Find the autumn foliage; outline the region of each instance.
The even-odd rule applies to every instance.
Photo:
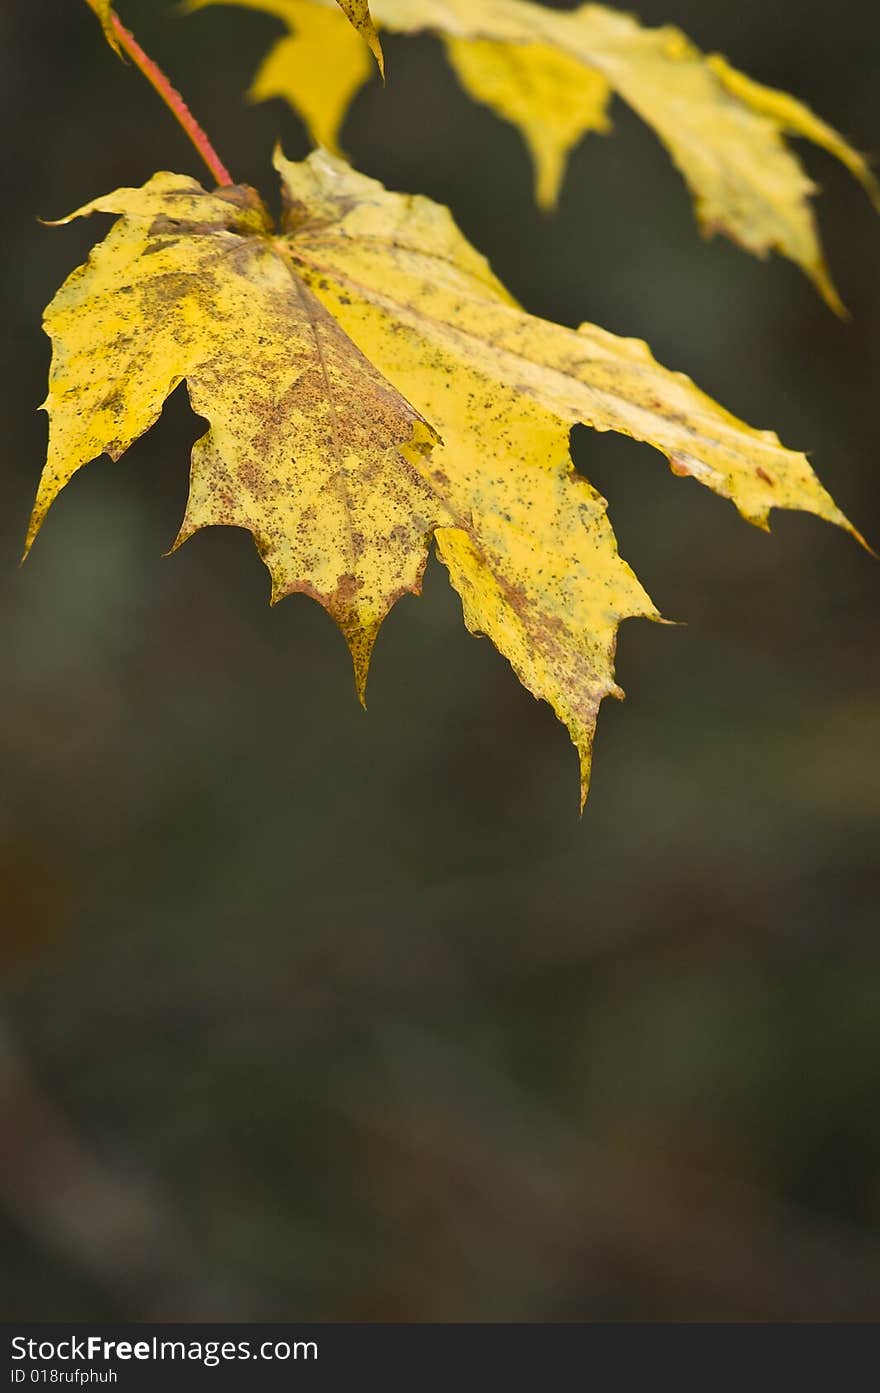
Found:
[[[538,319],[516,304],[444,208],[423,197],[390,192],[325,147],[298,165],[275,153],[285,212],[275,227],[256,191],[231,184],[207,191],[191,177],[167,173],[89,202],[71,217],[107,212],[118,218],[107,236],[61,288],[45,314],[53,351],[48,399],[49,449],[27,540],[29,548],[52,502],[80,468],[104,452],[116,459],[157,420],[167,395],[185,381],[194,411],[209,424],[193,451],[189,499],[175,547],[206,525],[248,528],[271,575],[273,601],[298,591],[316,598],[336,620],[349,645],[362,699],[376,633],[397,599],[419,587],[432,541],[461,599],[466,627],[490,638],[531,693],[548,701],[570,732],[580,757],[582,798],[586,795],[596,714],[605,695],[621,695],[612,671],[618,625],[629,616],[660,617],[618,549],[602,497],[572,468],[568,434],[575,423],[630,436],[658,448],[673,469],[732,501],[745,519],[764,528],[773,507],[801,509],[852,530],[803,455],[736,419],[684,377],[657,364],[646,344],[585,324],[573,329]],[[705,58],[676,29],[644,30],[633,19],[596,5],[565,14],[513,0],[374,0],[373,17],[381,29],[440,33],[466,90],[521,127],[535,158],[537,198],[553,204],[570,147],[588,130],[606,129],[609,96],[618,92],[656,129],[692,189],[703,228],[726,232],[753,252],[780,251],[802,266],[834,308],[841,308],[822,254],[808,196],[812,189],[783,136],[803,134],[838,154],[876,199],[877,188],[863,159],[799,101],[754,83],[716,56]],[[382,56],[367,4],[327,0],[234,0],[275,13],[289,28],[257,77],[254,95],[286,94],[323,145],[336,148],[344,111],[368,71],[367,46]],[[89,0],[115,47],[122,31],[109,3]]]

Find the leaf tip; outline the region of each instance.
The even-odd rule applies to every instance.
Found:
[[[347,643],[352,660],[356,695],[362,709],[367,709],[366,692],[372,654],[380,624],[365,626],[358,623],[348,623],[344,625],[337,619]]]
[[[592,768],[592,739],[587,744],[578,744],[579,769],[580,773],[579,788],[579,819],[583,817],[589,793]]]
[[[343,578],[335,595],[328,596],[309,591],[327,611],[343,635],[351,657],[356,694],[361,708],[366,709],[366,690],[373,651],[379,631],[387,610],[377,616],[375,609],[364,609],[351,601],[350,588],[353,578]]]
[[[368,46],[376,62],[383,85],[387,83],[383,49],[377,32],[374,25],[370,23],[365,35]]]
[[[41,508],[37,503],[31,513],[23,550],[19,560],[19,566],[23,566],[29,556],[46,516],[46,508]]]
[[[199,529],[198,525],[191,522],[187,513],[184,518],[176,535],[172,543],[163,554],[165,558],[169,557],[179,550],[195,533]]]
[[[808,273],[816,288],[828,307],[840,320],[846,323],[851,321],[851,313],[841,298],[832,279],[829,268],[823,257],[813,266],[808,268]]]
[[[98,19],[107,42],[120,59],[125,62],[125,57],[116,29],[118,22],[110,0],[86,0],[86,2],[96,15]]]
[[[861,532],[841,513],[842,520],[839,524],[873,559],[880,560],[880,553],[872,546]]]

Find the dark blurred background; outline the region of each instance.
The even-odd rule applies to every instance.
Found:
[[[745,526],[728,504],[673,476],[649,448],[576,430],[576,463],[608,497],[622,551],[677,629],[630,622],[620,635],[619,674],[630,700],[602,709],[590,803],[578,821],[576,761],[562,726],[524,691],[490,645],[468,636],[441,567],[431,564],[424,597],[397,607],[377,645],[366,717],[356,703],[343,642],[319,607],[299,597],[268,609],[268,579],[246,534],[217,528],[163,560],[184,509],[189,445],[202,429],[178,392],[157,427],[119,463],[94,462],[58,500],[27,567],[16,568],[45,446],[43,306],[107,224],[103,219],[50,231],[35,223],[162,167],[203,176],[194,153],[139,75],[113,58],[82,0],[4,0],[0,14],[4,279],[0,780],[0,1313],[7,1319],[703,1320],[872,1318],[880,1315],[880,963],[877,910],[880,568],[843,535],[805,516],[775,515],[772,537]],[[823,153],[798,145],[823,194],[817,205],[829,256],[853,322],[837,323],[794,267],[699,239],[686,191],[654,135],[617,102],[613,136],[588,138],[576,153],[557,217],[537,213],[520,137],[460,92],[435,41],[387,39],[388,91],[373,82],[357,100],[344,140],[356,164],[390,184],[442,200],[523,303],[541,315],[637,335],[744,418],[807,450],[839,503],[878,543],[877,384],[880,365],[880,224],[856,184]],[[671,21],[760,80],[794,91],[863,148],[880,151],[880,21],[875,0],[822,0],[639,0],[645,22]],[[292,157],[308,149],[300,124],[280,103],[249,107],[242,97],[279,23],[233,8],[182,18],[166,0],[121,0],[120,13],[181,86],[238,178],[271,189],[270,152],[278,134]]]

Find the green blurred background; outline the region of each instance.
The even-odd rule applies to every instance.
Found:
[[[4,182],[3,505],[0,514],[0,788],[0,1313],[5,1319],[707,1320],[880,1317],[880,962],[877,908],[880,569],[843,535],[805,516],[776,516],[772,537],[745,526],[729,505],[672,475],[649,448],[576,430],[576,463],[607,496],[622,550],[677,629],[632,622],[621,633],[618,675],[630,698],[602,709],[590,803],[578,821],[576,762],[562,726],[524,691],[492,647],[467,635],[441,567],[430,565],[424,597],[398,606],[377,643],[367,716],[356,705],[344,643],[317,606],[299,597],[268,609],[268,579],[246,534],[218,528],[162,560],[183,512],[189,445],[202,428],[178,392],[157,427],[119,463],[94,462],[58,500],[26,568],[16,568],[45,445],[46,344],[39,311],[107,223],[44,230],[36,222],[163,167],[201,175],[194,153],[141,78],[112,57],[82,0],[2,0],[0,38]],[[760,264],[721,239],[700,240],[684,187],[652,133],[618,103],[613,136],[588,138],[576,153],[557,217],[537,213],[520,137],[460,92],[435,41],[388,39],[388,90],[373,82],[356,101],[344,143],[364,171],[446,203],[521,301],[537,314],[637,335],[744,418],[809,451],[824,481],[867,536],[880,539],[876,459],[880,313],[880,225],[857,186],[823,153],[799,147],[819,184],[822,232],[852,323],[838,323],[789,263]],[[880,20],[874,1],[781,0],[639,0],[645,22],[673,21],[759,79],[795,91],[863,148],[880,151]],[[166,0],[121,0],[121,14],[181,86],[238,178],[270,189],[274,138],[297,158],[308,148],[298,121],[279,102],[253,108],[241,98],[279,23],[232,8],[182,18]]]

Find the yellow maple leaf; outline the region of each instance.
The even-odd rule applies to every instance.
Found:
[[[676,27],[644,28],[632,16],[590,3],[572,11],[557,11],[523,0],[372,0],[373,17],[380,28],[399,33],[432,32],[444,38],[454,67],[468,92],[520,127],[534,156],[538,197],[545,206],[554,202],[570,147],[587,131],[605,129],[607,92],[617,93],[655,130],[691,189],[699,222],[706,235],[722,232],[759,257],[776,250],[800,266],[836,313],[844,312],[825,262],[810,199],[816,189],[784,138],[796,134],[822,146],[847,165],[880,207],[880,189],[864,157],[796,99],[750,80],[717,55],[704,56]],[[322,70],[336,74],[323,93],[313,94],[315,75],[304,98],[298,90],[303,16],[308,8],[333,6],[334,0],[190,0],[189,8],[229,3],[270,12],[285,21],[291,33],[270,55],[252,89],[255,95],[282,95],[301,114],[320,143],[329,129],[335,138],[351,97],[365,77],[348,52],[338,58],[346,79],[337,74],[335,51],[328,47]]]
[[[291,31],[276,43],[259,69],[249,92],[252,101],[262,101],[277,97],[291,102],[307,126],[315,143],[340,154],[339,133],[346,113],[353,98],[371,75],[371,66],[368,50],[362,39],[337,11],[316,6],[311,0],[284,0],[284,16]],[[187,8],[199,7],[197,1]]]
[[[518,127],[526,143],[535,169],[535,198],[540,207],[550,209],[556,205],[564,178],[568,155],[588,131],[605,132],[610,128],[608,109],[611,90],[605,78],[559,49],[543,43],[514,44],[449,37],[444,42],[451,65],[469,95]]]
[[[158,418],[164,398],[185,378],[194,410],[210,424],[194,448],[190,497],[178,542],[212,522],[248,527],[273,576],[273,599],[296,590],[313,595],[335,616],[351,646],[361,692],[376,630],[398,595],[418,588],[430,531],[460,597],[469,630],[488,635],[533,694],[548,701],[567,726],[580,756],[582,798],[586,793],[597,710],[605,695],[621,695],[612,673],[617,630],[622,618],[658,613],[618,551],[604,501],[571,464],[568,433],[575,422],[632,436],[662,450],[677,474],[689,475],[735,503],[744,517],[764,527],[771,507],[802,508],[849,528],[803,455],[785,449],[771,432],[752,430],[699,391],[689,379],[657,364],[645,344],[584,324],[576,331],[531,316],[519,308],[442,207],[424,198],[394,194],[322,150],[298,165],[275,153],[285,204],[277,231],[252,191],[236,188],[206,194],[194,180],[167,173],[89,204],[73,216],[100,211],[122,214],[108,236],[60,290],[45,317],[54,348],[49,390],[50,448],[30,530],[29,545],[53,500],[77,469],[103,451],[116,458]]]

